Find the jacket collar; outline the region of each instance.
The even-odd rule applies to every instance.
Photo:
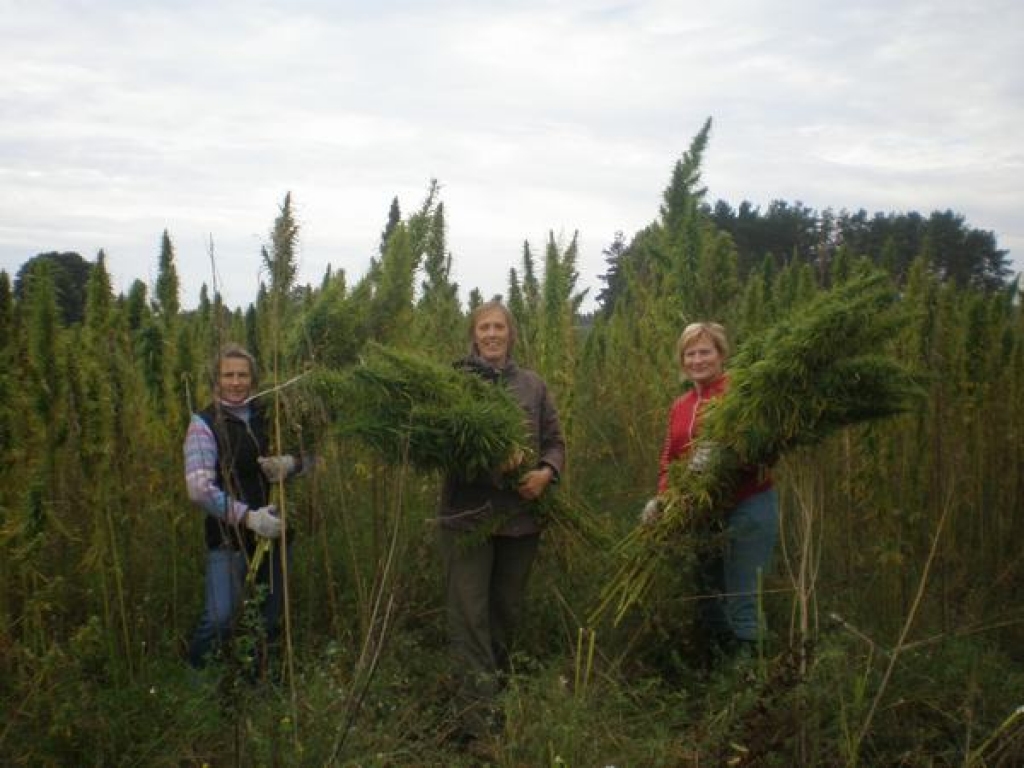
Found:
[[[495,366],[488,362],[478,355],[472,354],[454,363],[457,369],[473,373],[487,380],[494,381],[512,374],[517,370],[517,365],[512,358],[508,358],[503,366]]]
[[[726,389],[728,382],[728,374],[724,373],[704,387],[695,384],[694,388],[701,398],[708,398],[715,397],[722,394]]]

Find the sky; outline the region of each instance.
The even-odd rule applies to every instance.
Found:
[[[364,274],[377,250],[393,197],[406,215],[416,210],[437,178],[446,214],[453,273],[464,298],[474,286],[485,296],[507,292],[508,269],[520,267],[524,240],[540,255],[550,235],[563,245],[578,231],[580,287],[596,295],[607,267],[603,253],[620,230],[628,238],[656,219],[671,170],[708,117],[713,123],[701,176],[710,201],[799,202],[816,210],[890,212],[954,210],[972,227],[993,232],[1018,272],[1024,262],[1024,4],[1017,0],[860,0],[856,3],[656,0],[404,0],[174,0],[0,0],[0,267],[12,277],[26,260],[43,251],[75,251],[91,262],[102,248],[117,292],[127,292],[133,281],[155,282],[162,233],[172,237],[184,308],[196,306],[201,285],[219,290],[229,306],[247,306],[265,278],[259,257],[286,194],[291,193],[300,229],[299,282],[318,285],[327,268],[345,271],[351,285]]]

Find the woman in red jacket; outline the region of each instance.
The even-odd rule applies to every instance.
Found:
[[[777,495],[766,467],[749,467],[743,471],[733,497],[711,524],[724,533],[722,545],[703,547],[698,556],[697,582],[700,594],[697,610],[698,624],[705,636],[711,658],[754,647],[761,631],[758,614],[759,581],[769,569],[777,537],[778,521]],[[724,367],[730,349],[724,328],[717,323],[700,322],[687,325],[679,339],[676,350],[683,377],[693,383],[694,387],[677,399],[671,408],[667,433],[660,461],[659,494],[668,488],[668,464],[680,459],[688,460],[696,470],[703,459],[699,448],[695,449],[695,440],[700,430],[702,405],[726,392],[729,382]]]

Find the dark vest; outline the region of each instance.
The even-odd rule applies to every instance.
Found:
[[[270,487],[257,462],[259,456],[268,454],[269,441],[263,410],[252,405],[248,424],[216,404],[212,404],[198,414],[210,428],[216,440],[218,455],[216,480],[219,486],[230,496],[241,501],[253,510],[268,505]],[[225,547],[253,549],[256,540],[250,530],[230,525],[225,521],[208,514],[205,519],[206,545],[211,549]]]

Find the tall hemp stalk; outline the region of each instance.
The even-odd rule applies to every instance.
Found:
[[[116,362],[116,355],[112,358],[111,353],[117,346],[111,326],[112,296],[104,255],[101,250],[96,264],[91,271],[87,287],[83,352],[81,365],[83,381],[79,423],[82,431],[80,457],[87,480],[85,495],[96,511],[97,524],[101,508],[105,530],[96,530],[94,545],[102,594],[104,598],[105,623],[114,638],[107,574],[113,574],[123,650],[119,653],[113,648],[110,662],[127,659],[129,675],[133,672],[133,644],[131,640],[124,582],[125,577],[114,515],[119,506],[114,501],[111,458],[122,453],[114,450],[114,441],[109,416],[113,412],[112,369]],[[107,568],[103,555],[105,550],[110,561]],[[118,669],[118,664],[112,663],[112,669]]]
[[[263,260],[270,277],[268,332],[265,337],[269,343],[273,381],[278,384],[284,380],[282,369],[282,354],[283,320],[297,272],[297,253],[298,226],[293,217],[290,192],[285,197],[271,235],[271,251],[263,250]],[[276,489],[276,502],[282,521],[282,530],[277,552],[271,547],[270,556],[281,558],[283,587],[285,654],[292,712],[293,737],[296,749],[299,749],[298,702],[294,666],[294,652],[291,613],[288,544],[288,504],[283,479]],[[276,453],[284,451],[281,422],[282,414],[280,387],[275,385],[273,392],[274,401],[273,444]]]

